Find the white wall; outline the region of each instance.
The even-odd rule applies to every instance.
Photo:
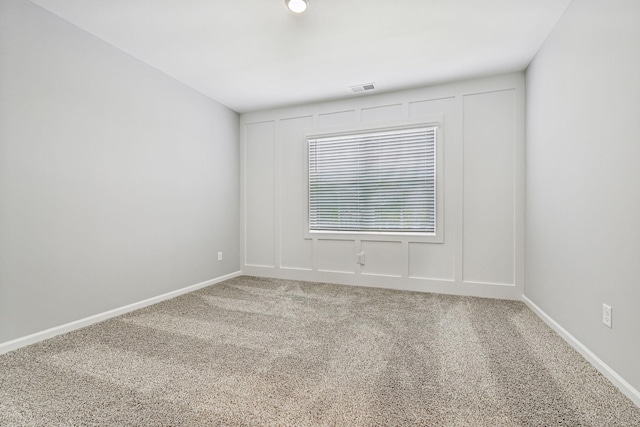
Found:
[[[241,115],[242,173],[242,269],[245,274],[460,294],[478,295],[518,299],[522,293],[523,233],[524,97],[523,74],[515,74],[394,93],[356,97],[346,100],[250,113]],[[411,238],[378,239],[372,238],[338,240],[318,237],[305,238],[307,192],[305,132],[317,132],[338,126],[373,124],[425,116],[441,116],[444,120],[444,243],[423,243]],[[356,252],[366,253],[366,264],[362,267],[356,263]]]
[[[0,343],[215,278],[239,270],[239,118],[237,114],[29,2],[21,0],[0,0]],[[224,251],[224,261],[216,262],[217,251]]]
[[[525,295],[587,348],[634,387],[640,390],[640,65],[640,3],[636,0],[579,0],[572,3],[526,72],[527,95],[526,198],[526,256]],[[613,306],[613,328],[609,329],[601,323],[602,303]]]

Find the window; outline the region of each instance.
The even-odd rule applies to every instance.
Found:
[[[436,171],[437,125],[418,126],[373,130],[364,132],[324,135],[308,137],[309,197],[309,233],[375,233],[437,235],[437,200]]]

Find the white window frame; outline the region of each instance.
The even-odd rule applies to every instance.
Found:
[[[316,238],[338,240],[365,240],[388,241],[404,241],[434,243],[444,243],[444,199],[443,195],[444,185],[443,181],[444,173],[443,166],[444,148],[443,116],[430,116],[414,120],[396,121],[395,122],[333,128],[316,129],[305,133],[305,179],[307,180],[305,206],[305,239],[312,239]],[[435,160],[436,168],[435,180],[436,186],[435,233],[430,233],[355,231],[309,231],[309,139],[346,135],[359,133],[391,131],[422,127],[436,128],[436,156]]]

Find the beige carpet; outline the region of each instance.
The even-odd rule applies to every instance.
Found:
[[[545,325],[522,303],[495,300],[277,280],[241,277],[10,353],[0,357],[0,426],[486,426],[640,426],[640,410]]]

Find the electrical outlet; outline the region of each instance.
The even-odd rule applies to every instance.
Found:
[[[602,321],[607,327],[612,328],[612,307],[606,304],[603,304],[602,309]]]
[[[217,255],[217,259],[218,261],[222,261],[223,257],[223,252],[219,251]]]
[[[365,253],[363,252],[356,254],[356,262],[361,265],[365,265]]]

